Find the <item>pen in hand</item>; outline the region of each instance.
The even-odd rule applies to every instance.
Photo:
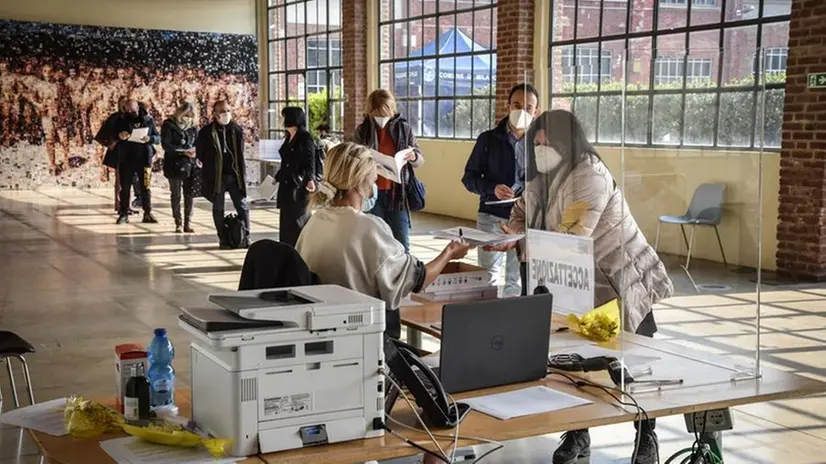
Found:
[[[463,242],[463,232],[462,228],[459,228],[459,236],[460,242]]]

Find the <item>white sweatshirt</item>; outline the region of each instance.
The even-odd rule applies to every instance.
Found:
[[[356,210],[350,207],[326,207],[315,212],[304,227],[296,245],[297,250],[312,272],[318,275],[322,283],[339,285],[385,301],[387,309],[398,309],[402,299],[414,291],[420,290],[424,280],[424,265],[416,258],[406,253],[402,244],[395,240],[388,225],[379,218]]]

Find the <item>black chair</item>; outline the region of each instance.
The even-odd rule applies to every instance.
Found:
[[[11,359],[16,358],[22,364],[27,393],[29,398],[30,404],[35,404],[29,369],[26,361],[24,355],[32,353],[36,353],[34,347],[28,342],[13,332],[7,331],[0,331],[0,360],[5,361],[9,379],[15,408],[19,408],[20,404],[15,382],[13,369],[11,363]],[[2,393],[0,390],[0,405],[3,400]]]
[[[317,276],[311,272],[302,258],[292,246],[279,242],[267,239],[255,241],[246,253],[239,284],[239,291],[248,290],[291,287],[320,284]]]

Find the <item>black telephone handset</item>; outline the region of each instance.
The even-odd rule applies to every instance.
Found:
[[[402,386],[406,387],[414,397],[416,403],[422,410],[425,422],[430,426],[445,428],[455,428],[469,412],[470,407],[463,403],[450,404],[438,378],[428,366],[424,364],[420,358],[408,348],[398,345],[392,338],[384,336],[384,349],[385,361],[394,379]],[[431,384],[434,391],[433,396],[413,369],[413,365],[419,369]],[[391,412],[386,407],[386,413]]]

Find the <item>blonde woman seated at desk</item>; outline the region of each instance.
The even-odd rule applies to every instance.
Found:
[[[432,283],[450,261],[464,258],[471,246],[453,241],[433,260],[426,264],[406,252],[403,245],[395,239],[389,226],[380,218],[363,212],[368,200],[375,195],[373,190],[377,177],[377,164],[367,148],[351,143],[341,143],[328,152],[323,179],[310,199],[309,208],[315,211],[300,235],[296,248],[310,269],[326,284],[336,284],[385,301],[387,311],[386,334],[397,339],[400,335],[400,318],[397,310],[402,300],[411,293],[418,293]]]

